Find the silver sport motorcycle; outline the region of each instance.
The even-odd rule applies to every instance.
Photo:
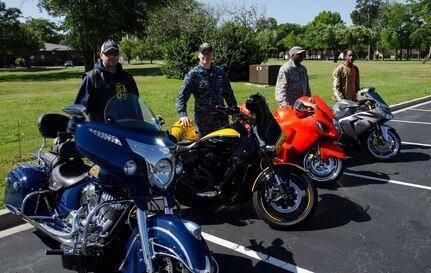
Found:
[[[357,102],[344,99],[338,101],[333,105],[332,110],[338,120],[342,130],[342,134],[340,140],[341,144],[353,144],[361,147],[366,152],[368,156],[377,161],[387,161],[392,159],[400,152],[401,146],[401,140],[395,129],[385,124],[389,120],[394,119],[389,107],[376,91],[374,87],[363,87],[357,93]]]

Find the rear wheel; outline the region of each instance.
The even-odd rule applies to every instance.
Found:
[[[256,211],[263,221],[275,228],[279,228],[283,229],[295,226],[304,222],[312,216],[317,206],[317,190],[315,185],[310,180],[306,174],[299,171],[294,171],[290,168],[286,168],[284,164],[275,165],[283,182],[286,193],[282,194],[277,186],[276,187],[274,176],[267,171],[261,176],[257,190],[253,194],[253,203]]]
[[[325,163],[317,153],[317,148],[312,148],[305,154],[302,161],[302,165],[308,172],[307,174],[318,187],[328,187],[336,183],[343,174],[345,167],[345,160],[339,158],[333,157],[329,157]]]
[[[390,160],[396,156],[400,152],[401,146],[401,141],[399,136],[393,128],[388,131],[388,140],[386,140],[380,132],[376,130],[372,130],[365,134],[361,139],[361,145],[362,147],[370,157],[377,161],[386,161]]]

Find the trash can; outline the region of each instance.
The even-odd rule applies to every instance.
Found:
[[[277,80],[278,73],[281,66],[282,65],[250,65],[249,68],[249,82],[252,83],[268,85],[275,85]]]

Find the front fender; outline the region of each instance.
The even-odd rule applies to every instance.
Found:
[[[338,145],[333,142],[329,141],[321,141],[320,144],[320,156],[323,162],[325,162],[331,157],[339,158],[345,160],[346,160],[346,157],[343,151]]]
[[[163,215],[165,216],[154,216],[148,218],[149,237],[155,256],[174,257],[180,261],[192,272],[204,272],[204,269],[208,268],[213,261],[207,245],[203,238],[198,239],[187,229],[182,219],[177,217]],[[141,244],[139,237],[138,230],[135,228],[130,237],[126,247],[127,254],[124,262],[121,267],[121,272],[146,272],[146,267],[141,249]]]
[[[278,172],[281,173],[288,172],[286,173],[306,174],[307,170],[296,164],[290,163],[280,163],[274,165]],[[253,184],[252,190],[250,191],[254,192],[257,189],[258,185],[265,181],[266,177],[267,176],[268,176],[270,171],[268,166],[267,168],[266,168],[262,171],[256,179]]]

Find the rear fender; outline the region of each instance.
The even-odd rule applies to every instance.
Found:
[[[274,164],[275,167],[279,173],[283,173],[286,172],[299,174],[297,173],[306,174],[307,170],[296,164],[290,163],[280,163],[278,164]],[[254,182],[253,186],[251,191],[253,192],[257,189],[259,185],[265,181],[266,181],[267,177],[270,173],[269,167],[267,167],[261,172]]]
[[[321,159],[325,162],[331,157],[339,158],[345,160],[346,160],[346,157],[342,149],[336,144],[332,142],[328,141],[321,141],[320,144],[320,155]]]
[[[192,272],[204,272],[204,268],[209,268],[209,264],[213,262],[207,244],[203,238],[198,239],[187,229],[182,219],[177,217],[169,216],[164,216],[154,216],[148,218],[149,236],[155,256],[173,257],[181,262]],[[124,262],[121,267],[121,272],[146,272],[146,268],[142,251],[138,230],[135,228],[130,237],[126,247],[127,254]]]

